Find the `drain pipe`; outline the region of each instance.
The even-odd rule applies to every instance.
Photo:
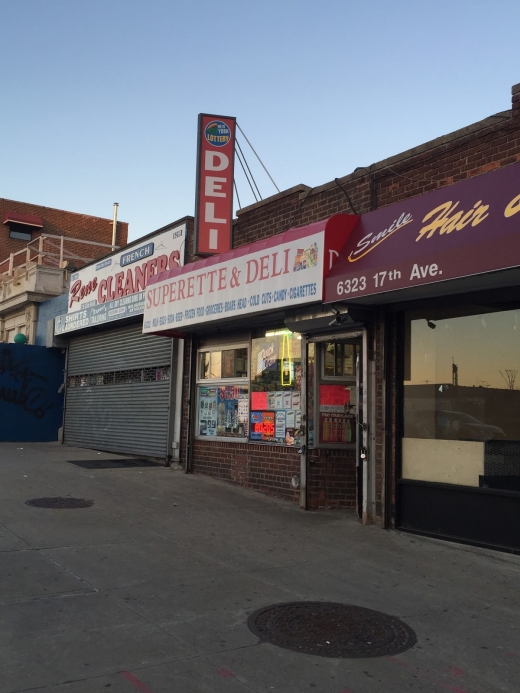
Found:
[[[117,225],[117,215],[119,203],[115,202],[114,205],[113,216],[112,239],[112,250],[116,250]]]
[[[197,407],[192,405],[192,401],[195,397],[195,393],[192,392],[192,384],[196,379],[196,365],[197,343],[196,337],[193,334],[190,340],[190,351],[187,389],[188,387],[187,418],[187,436],[185,473],[193,473],[193,444],[197,413]]]
[[[173,459],[178,465],[180,462],[181,436],[182,432],[181,428],[182,424],[183,402],[184,346],[184,339],[177,339],[177,345],[176,356],[177,360],[176,367],[176,371],[174,415],[173,438]]]

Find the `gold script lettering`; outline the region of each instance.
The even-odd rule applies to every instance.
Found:
[[[459,211],[454,213],[460,202],[448,201],[432,210],[423,218],[422,222],[431,221],[420,230],[416,242],[424,237],[431,238],[437,230],[442,234],[448,234],[455,230],[462,230],[466,225],[476,226],[489,216],[488,211],[490,205],[483,205],[481,200],[474,204],[473,208],[469,212]]]
[[[504,217],[510,217],[520,212],[520,195],[516,196],[507,206],[504,212]]]

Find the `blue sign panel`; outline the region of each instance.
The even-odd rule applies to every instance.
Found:
[[[133,263],[144,259],[154,254],[154,243],[150,241],[150,243],[122,254],[120,261],[120,266],[123,267]]]
[[[140,315],[144,313],[144,292],[140,292],[125,297],[62,315],[55,317],[55,329],[54,334],[58,335],[89,327],[122,319],[136,315]]]

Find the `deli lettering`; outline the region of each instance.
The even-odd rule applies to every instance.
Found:
[[[151,288],[147,291],[146,304],[147,309],[161,305],[217,292],[263,281],[291,273],[291,248],[269,253],[259,257],[248,259],[243,270],[232,266],[225,266],[199,272],[193,276],[185,278],[181,276],[161,286]]]

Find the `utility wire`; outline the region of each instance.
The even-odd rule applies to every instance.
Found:
[[[291,220],[288,225],[283,231],[284,232],[290,229],[293,225],[309,195],[312,192],[313,188],[309,188],[305,195],[301,200],[299,205],[294,214]]]
[[[238,151],[236,151],[236,154],[239,161],[241,165],[242,169],[251,189],[256,202],[258,202],[258,198],[257,197],[254,189],[249,178],[243,163],[240,155]]]
[[[279,193],[280,191],[278,187],[265,166],[257,153],[250,142],[240,126],[237,121],[237,123],[236,124],[241,133],[257,158],[267,174],[277,191]]]
[[[351,208],[355,215],[358,215],[358,213],[354,207],[354,206],[348,193],[344,186],[341,184],[338,178],[335,178],[334,181],[338,187],[342,190],[346,197],[348,201]]]
[[[244,161],[250,176],[254,184],[260,198],[262,201],[262,197],[257,184],[247,162],[247,160],[242,150],[238,141],[239,140],[235,140],[237,146]]]

